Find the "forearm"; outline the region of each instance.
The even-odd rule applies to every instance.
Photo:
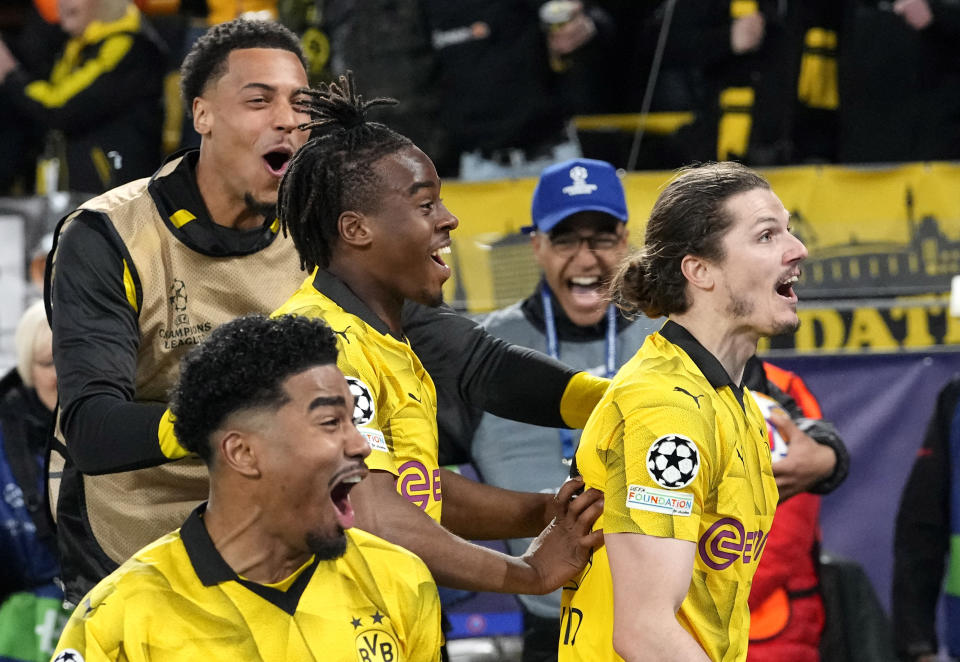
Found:
[[[114,397],[101,395],[87,398],[77,403],[70,412],[69,416],[65,414],[61,423],[71,457],[80,471],[86,474],[98,474],[119,472],[150,467],[170,461],[161,451],[158,432],[161,419],[167,408],[164,403],[142,403],[130,402]]]
[[[395,486],[395,477],[386,472],[374,471],[350,492],[356,513],[356,526],[416,553],[424,561],[439,585],[465,590],[518,593],[544,593],[548,590],[540,586],[540,578],[536,570],[521,558],[512,557],[469,542],[447,530],[397,493]]]
[[[520,492],[504,489],[470,480],[457,473],[442,469],[443,500],[442,521],[443,526],[463,538],[474,540],[535,537],[549,522],[554,497],[550,494]]]
[[[408,302],[403,309],[404,330],[414,350],[440,389],[442,383],[456,392],[469,405],[512,420],[550,427],[562,427],[566,425],[561,414],[561,401],[569,381],[577,371],[537,351],[513,345],[490,335],[482,326],[447,307],[432,308]]]
[[[613,646],[616,652],[627,662],[709,662],[709,658],[696,640],[680,625],[675,616],[670,610],[651,613],[651,610],[643,610],[639,614],[634,608],[625,614],[615,611],[614,621]]]

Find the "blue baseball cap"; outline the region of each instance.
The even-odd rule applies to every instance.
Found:
[[[593,159],[578,158],[553,165],[543,171],[534,192],[531,213],[533,224],[522,228],[523,233],[548,232],[559,223],[573,214],[585,211],[596,211],[605,213],[623,222],[628,220],[624,189],[614,167],[607,162]]]

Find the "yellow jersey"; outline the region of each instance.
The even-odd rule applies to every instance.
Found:
[[[440,521],[442,494],[438,461],[437,398],[434,383],[405,338],[394,337],[386,325],[344,283],[328,272],[317,269],[273,315],[291,314],[323,319],[338,337],[338,366],[344,374],[356,399],[354,419],[372,449],[365,462],[370,469],[387,471],[397,476],[397,488],[399,493],[435,520]]]
[[[347,552],[337,560],[319,561],[315,558],[287,580],[275,585],[256,584],[237,575],[218,553],[203,524],[201,504],[180,528],[141,550],[93,588],[72,613],[52,659],[58,662],[153,662],[199,660],[205,662],[329,660],[379,662],[436,662],[440,659],[441,631],[437,588],[425,564],[414,554],[357,528],[347,531]]]
[[[604,512],[595,525],[606,533],[635,533],[690,541],[696,544],[694,568],[689,589],[677,615],[678,621],[698,642],[712,660],[727,662],[746,659],[749,629],[748,594],[771,525],[778,500],[764,418],[747,389],[733,384],[720,362],[679,325],[669,320],[659,332],[648,337],[636,355],[620,369],[586,425],[575,460],[586,485],[605,492]],[[622,660],[613,649],[613,590],[606,548],[597,550],[583,572],[563,588],[559,658],[561,662]]]

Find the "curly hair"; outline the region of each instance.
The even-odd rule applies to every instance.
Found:
[[[721,162],[696,165],[681,169],[661,192],[653,207],[646,229],[644,246],[630,255],[620,264],[609,285],[609,298],[627,314],[643,313],[651,318],[686,312],[690,304],[687,294],[687,281],[681,270],[681,263],[686,254],[720,262],[724,257],[722,239],[734,220],[725,208],[727,200],[737,194],[755,189],[770,190],[769,182],[761,175],[736,162]]]
[[[339,83],[322,84],[309,92],[310,100],[306,105],[313,120],[299,128],[312,131],[311,138],[293,158],[281,182],[278,197],[278,209],[284,234],[289,233],[300,256],[301,268],[311,270],[316,266],[327,267],[339,235],[337,224],[340,214],[346,210],[369,212],[375,210],[380,198],[378,191],[383,184],[372,166],[378,159],[414,145],[409,139],[380,123],[367,121],[366,112],[374,106],[396,104],[394,99],[378,98],[366,101],[356,92],[352,71],[339,77]]]
[[[299,40],[295,34],[283,25],[275,22],[245,19],[240,18],[213,26],[195,42],[186,56],[180,68],[181,79],[180,83],[181,95],[188,113],[192,113],[193,100],[202,94],[208,84],[222,76],[226,71],[228,57],[233,50],[260,48],[286,50],[296,55],[306,70],[306,61]]]
[[[170,393],[171,411],[174,417],[174,431],[181,444],[190,451],[198,454],[209,466],[213,454],[208,437],[232,414],[249,408],[280,408],[290,399],[284,388],[285,379],[316,366],[335,365],[337,358],[336,338],[330,328],[320,320],[288,315],[272,319],[259,315],[249,315],[235,319],[217,328],[182,360],[179,378]]]

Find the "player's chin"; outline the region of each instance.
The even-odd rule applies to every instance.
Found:
[[[334,560],[343,556],[346,551],[347,541],[344,529],[336,524],[333,532],[329,531],[325,533],[314,531],[308,532],[306,539],[307,546],[321,561],[330,560]]]

